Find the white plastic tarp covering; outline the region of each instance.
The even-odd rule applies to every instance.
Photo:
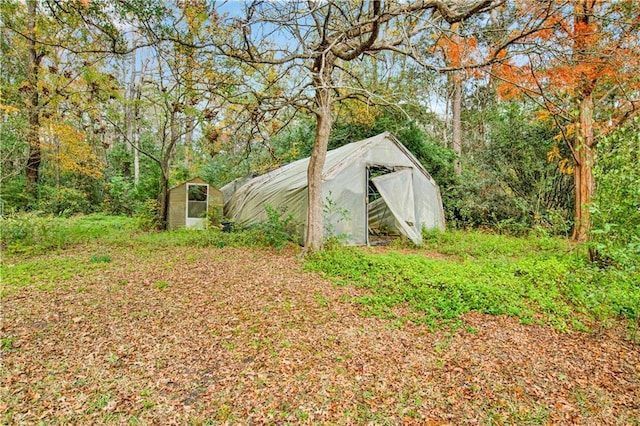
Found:
[[[385,133],[327,152],[322,176],[323,196],[324,204],[331,204],[333,212],[324,214],[325,223],[329,231],[335,235],[346,237],[346,244],[368,244],[368,215],[383,224],[392,225],[414,242],[419,243],[421,239],[421,229],[444,228],[444,218],[440,194],[436,183],[412,154],[392,134]],[[241,226],[267,220],[265,207],[270,206],[293,216],[297,224],[300,240],[304,238],[307,207],[307,171],[309,158],[296,161],[264,175],[256,177],[239,187],[234,184],[225,187],[225,214]],[[374,207],[367,203],[367,167],[381,167],[397,171],[374,178],[376,187],[384,199],[384,203]],[[387,205],[392,212],[379,211]]]
[[[399,227],[399,231],[418,245],[421,241],[421,236],[415,226],[415,207],[413,186],[412,169],[407,168],[399,171],[390,173],[370,179],[397,220]]]

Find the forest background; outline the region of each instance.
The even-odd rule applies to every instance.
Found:
[[[1,74],[1,201],[3,217],[29,211],[57,215],[98,212],[139,216],[149,226],[164,226],[167,188],[197,175],[219,187],[238,177],[263,173],[291,161],[311,155],[329,115],[328,150],[389,130],[422,162],[441,187],[448,228],[486,228],[513,234],[537,233],[563,236],[579,242],[590,241],[593,259],[629,266],[636,263],[640,252],[640,122],[637,117],[640,97],[640,4],[629,0],[601,2],[595,0],[426,2],[264,2],[147,1],[133,2],[9,0],[2,3]]]

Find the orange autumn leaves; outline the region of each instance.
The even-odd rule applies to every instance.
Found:
[[[549,12],[543,29],[528,36],[524,41],[532,46],[544,47],[543,51],[534,49],[526,55],[499,63],[491,71],[499,79],[498,94],[504,99],[510,99],[524,94],[542,98],[542,103],[549,113],[570,121],[574,113],[572,105],[576,98],[587,93],[604,101],[599,105],[606,106],[605,97],[615,95],[616,105],[608,114],[602,114],[608,119],[595,123],[601,131],[607,131],[612,122],[613,109],[624,113],[630,105],[631,99],[624,95],[640,90],[640,81],[637,74],[640,61],[640,50],[638,46],[638,26],[640,22],[640,5],[632,1],[604,2],[573,0]],[[540,7],[539,2],[528,1],[520,5],[522,14],[533,13]]]
[[[464,67],[474,67],[479,61],[479,53],[477,41],[475,37],[464,37],[460,35],[460,23],[454,23],[451,28],[449,33],[445,33],[437,40],[434,51],[441,54],[447,67],[454,68],[458,68],[468,74],[478,75],[478,71],[471,68],[464,69]],[[462,77],[460,72],[456,72],[454,78],[458,79]]]

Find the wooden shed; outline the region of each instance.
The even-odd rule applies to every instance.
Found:
[[[169,190],[169,203],[168,210],[167,229],[171,230],[185,227],[199,229],[204,229],[207,225],[207,218],[214,212],[221,214],[223,206],[223,195],[221,191],[200,178],[198,177],[192,179],[174,187]]]

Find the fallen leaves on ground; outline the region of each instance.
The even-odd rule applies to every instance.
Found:
[[[174,424],[215,422],[249,424],[277,423],[398,424],[500,424],[527,423],[638,424],[640,420],[640,346],[625,339],[624,330],[615,326],[590,333],[558,333],[548,327],[522,325],[514,318],[472,314],[462,316],[463,326],[434,332],[422,325],[406,324],[400,326],[387,320],[361,316],[361,307],[348,301],[366,290],[338,287],[312,273],[304,272],[294,252],[247,249],[196,249],[179,248],[147,253],[113,252],[107,268],[63,280],[45,288],[29,285],[8,293],[2,302],[2,334],[4,341],[0,411],[5,423],[115,423]]]

